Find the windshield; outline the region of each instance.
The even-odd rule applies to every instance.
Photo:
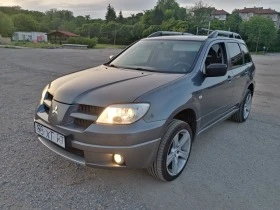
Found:
[[[192,70],[191,68],[198,52],[203,42],[193,41],[185,41],[163,40],[142,40],[132,46],[114,60],[109,64],[111,66],[130,69],[151,71],[160,72],[183,73],[188,73]]]

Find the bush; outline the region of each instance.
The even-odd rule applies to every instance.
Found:
[[[89,47],[87,48],[91,48],[95,47],[98,42],[98,39],[97,38],[93,38],[77,37],[70,37],[68,40],[68,44],[77,44],[86,45]]]

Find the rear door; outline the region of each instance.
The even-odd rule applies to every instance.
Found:
[[[252,68],[253,64],[249,52],[247,48],[244,44],[240,44],[236,42],[229,42],[228,44],[227,42],[229,56],[230,58],[230,68],[233,74],[234,92],[233,97],[233,101],[236,106],[238,104],[242,102],[244,92],[246,89],[249,78],[250,69]]]

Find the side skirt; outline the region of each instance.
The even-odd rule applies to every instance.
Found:
[[[216,121],[207,126],[198,132],[197,136],[199,135],[211,127],[218,123],[223,121],[227,119],[232,115],[240,109],[238,108],[233,109],[231,112],[230,112],[221,118],[220,118]]]

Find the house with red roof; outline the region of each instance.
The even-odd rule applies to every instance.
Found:
[[[280,13],[270,8],[269,9],[265,9],[262,7],[258,7],[248,8],[244,7],[244,9],[237,9],[233,12],[237,12],[244,21],[247,21],[252,17],[257,15],[267,17],[272,19],[274,23],[276,28],[279,29],[280,27]]]
[[[54,30],[56,31],[51,31],[51,32],[47,34],[48,40],[48,41],[52,43],[59,44],[67,43],[68,39],[71,37],[77,37],[79,36],[71,32],[66,31]]]
[[[213,19],[217,19],[222,21],[226,21],[227,17],[228,17],[229,13],[222,9],[223,10],[214,9],[211,14],[211,18]]]

